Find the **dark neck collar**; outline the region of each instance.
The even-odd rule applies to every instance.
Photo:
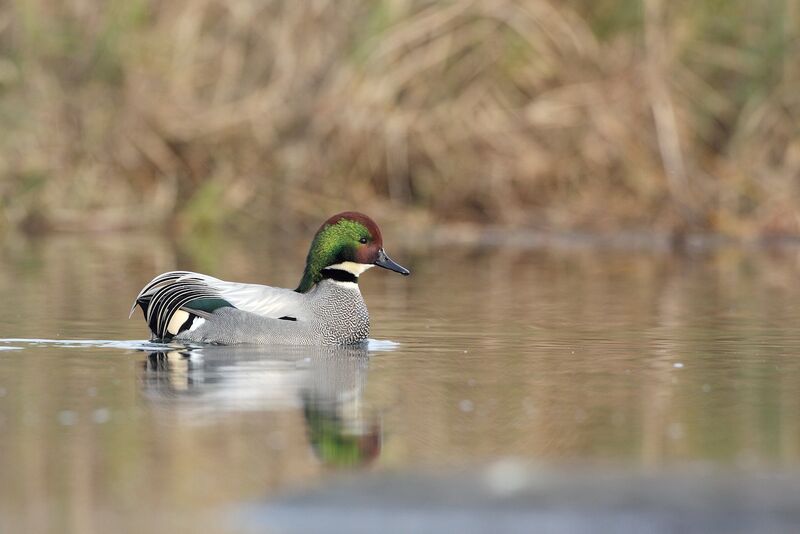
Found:
[[[335,281],[344,282],[349,282],[358,283],[358,277],[355,275],[347,271],[339,269],[326,268],[321,271],[322,279],[330,279]]]

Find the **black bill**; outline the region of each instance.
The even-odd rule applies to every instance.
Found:
[[[377,266],[399,273],[403,275],[409,275],[410,271],[395,262],[390,258],[386,255],[385,251],[381,248],[378,253],[378,259],[373,263]]]

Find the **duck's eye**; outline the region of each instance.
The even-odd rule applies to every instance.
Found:
[[[366,237],[363,237],[358,241],[362,244],[366,244],[368,240],[367,239]]]

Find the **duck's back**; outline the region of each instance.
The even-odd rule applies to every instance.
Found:
[[[155,340],[163,341],[178,340],[192,342],[227,344],[238,343],[277,344],[323,344],[327,345],[356,343],[366,339],[369,332],[369,319],[367,309],[356,283],[323,280],[305,293],[267,286],[229,282],[192,272],[179,271],[161,274],[142,289],[135,302],[141,307]]]
[[[228,344],[244,343],[265,344],[314,345],[340,345],[364,342],[369,334],[369,317],[366,305],[356,284],[325,280],[314,286],[307,294],[295,293],[299,299],[296,304],[297,316],[269,317],[233,307],[222,307],[203,317],[197,325],[178,334],[174,339],[193,342]]]

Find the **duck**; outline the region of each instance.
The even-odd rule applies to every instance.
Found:
[[[369,269],[376,266],[407,276],[411,272],[394,261],[386,254],[380,229],[371,218],[361,212],[347,211],[331,216],[318,229],[310,245],[303,274],[297,287],[293,289],[226,281],[192,271],[171,271],[159,275],[143,287],[135,299],[129,317],[140,307],[151,333],[151,342],[225,345],[246,344],[271,345],[352,345],[366,343],[370,330],[369,312],[358,285],[359,276]]]

